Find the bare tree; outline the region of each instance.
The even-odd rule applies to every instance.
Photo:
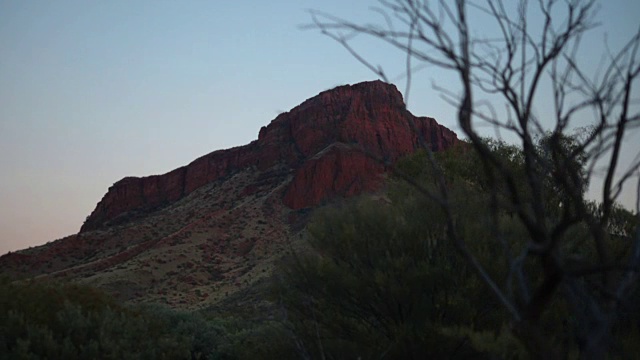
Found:
[[[434,194],[413,184],[429,196],[437,196],[448,215],[448,236],[510,314],[514,333],[535,357],[558,358],[562,352],[547,341],[540,321],[552,301],[560,296],[572,305],[569,310],[582,330],[578,333],[581,355],[586,358],[603,358],[608,348],[609,332],[627,295],[637,285],[640,260],[640,228],[626,236],[632,242],[630,255],[622,260],[613,256],[611,225],[623,186],[638,176],[640,156],[626,169],[621,169],[620,158],[624,141],[631,130],[640,124],[638,105],[640,27],[619,52],[607,50],[598,69],[588,69],[579,62],[581,40],[596,26],[596,0],[570,0],[504,1],[500,0],[456,1],[380,0],[375,12],[381,14],[381,24],[359,24],[325,13],[312,10],[313,27],[341,44],[359,61],[388,82],[385,72],[353,48],[352,41],[356,36],[367,35],[393,46],[406,55],[407,93],[412,80],[412,69],[427,63],[457,74],[460,91],[439,88],[445,100],[456,108],[459,126],[480,158],[485,172],[493,182],[503,184],[507,195],[502,197],[496,191],[492,196],[493,234],[505,244],[509,276],[506,284],[498,284],[468,248],[469,239],[459,231],[456,217],[448,203],[447,188],[442,180],[439,194]],[[501,157],[492,152],[479,130],[488,124],[501,134],[510,134],[522,149],[524,182]],[[527,230],[526,246],[518,253],[510,253],[498,219],[503,212],[513,213]],[[571,261],[577,256],[563,244],[572,228],[580,224],[588,230],[584,240],[590,243],[597,255],[587,261]],[[586,186],[599,172],[603,172],[602,200],[597,209],[584,198]],[[588,131],[577,138],[568,136],[587,118],[593,118]],[[490,19],[493,29],[476,29],[473,21],[481,16]],[[541,106],[553,109],[551,117],[540,118],[535,109]],[[525,264],[535,261],[541,274],[528,273]],[[557,200],[556,206],[548,206],[550,188]],[[497,112],[495,103],[506,108]]]

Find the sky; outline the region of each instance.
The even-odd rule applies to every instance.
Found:
[[[377,2],[364,0],[236,0],[232,1],[118,0],[0,0],[0,254],[41,244],[76,233],[111,185],[125,176],[143,176],[165,173],[212,151],[245,144],[257,138],[258,130],[280,114],[322,91],[341,85],[376,79],[376,75],[363,66],[338,44],[314,30],[300,29],[312,21],[307,9],[316,9],[361,22],[380,19],[369,7]],[[456,81],[427,66],[414,79],[407,107],[417,116],[430,116],[457,132],[454,109],[443,101],[431,83]],[[637,29],[640,1],[634,0],[603,0],[599,18],[603,24],[588,41],[587,54],[600,54],[605,32],[613,44]],[[374,41],[362,41],[358,48],[377,64],[382,64],[403,92],[403,55]],[[621,199],[629,207],[636,202],[630,191]]]

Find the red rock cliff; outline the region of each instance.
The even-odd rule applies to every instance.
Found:
[[[458,141],[455,133],[439,124],[432,118],[416,117],[407,111],[401,95],[395,86],[379,81],[372,81],[349,86],[342,86],[321,93],[286,113],[281,114],[268,125],[260,130],[258,139],[245,146],[213,152],[166,174],[139,178],[128,177],[114,183],[83,225],[81,232],[98,228],[119,216],[135,210],[150,210],[174,202],[206,184],[251,166],[264,170],[278,164],[286,164],[293,173],[293,179],[284,194],[283,201],[289,208],[298,209],[313,206],[332,196],[349,196],[377,188],[380,183],[379,174],[385,171],[385,166],[378,160],[393,161],[425,145],[436,151],[447,148]]]

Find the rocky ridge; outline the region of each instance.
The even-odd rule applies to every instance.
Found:
[[[378,81],[349,85],[323,92],[285,113],[281,114],[268,125],[260,130],[258,139],[245,146],[212,152],[166,174],[143,177],[127,177],[114,183],[81,228],[81,232],[97,229],[115,222],[129,212],[154,210],[175,202],[208,183],[227,177],[240,170],[250,167],[262,171],[277,165],[284,165],[293,170],[294,178],[285,191],[283,202],[292,209],[312,207],[334,196],[349,196],[374,189],[380,184],[379,174],[385,171],[385,162],[391,162],[425,145],[437,152],[457,143],[457,135],[431,118],[414,116],[406,110],[402,96],[395,86]]]
[[[164,175],[124,178],[111,186],[78,233],[45,245],[16,252],[0,257],[0,272],[13,277],[59,278],[97,286],[129,302],[161,302],[173,307],[196,309],[225,300],[267,278],[278,258],[301,244],[300,229],[304,226],[309,210],[334,198],[348,197],[380,188],[388,164],[424,146],[438,152],[458,142],[455,133],[428,117],[416,117],[406,110],[401,95],[395,86],[377,81],[339,87],[323,92],[276,118],[260,130],[258,139],[245,146],[212,152]]]

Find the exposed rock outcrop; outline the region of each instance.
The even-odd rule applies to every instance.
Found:
[[[258,139],[245,146],[212,152],[166,174],[144,177],[127,177],[112,185],[83,225],[81,231],[95,230],[127,217],[131,212],[145,212],[173,203],[206,184],[229,176],[243,169],[254,167],[262,171],[277,165],[283,165],[289,168],[293,176],[283,195],[283,203],[294,210],[314,206],[334,196],[352,196],[364,191],[376,189],[381,183],[379,175],[385,171],[385,165],[426,145],[435,151],[443,150],[459,141],[455,133],[439,124],[432,118],[416,117],[406,110],[401,94],[395,86],[378,81],[350,85],[342,86],[321,93],[286,113],[281,114],[268,125],[260,130]]]

